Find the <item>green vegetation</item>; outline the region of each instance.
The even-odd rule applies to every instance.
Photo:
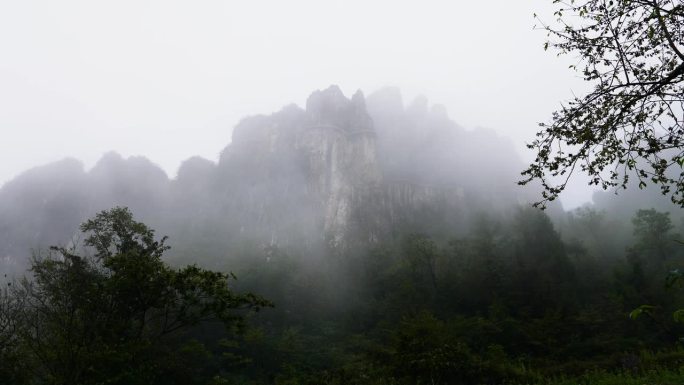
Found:
[[[549,40],[544,46],[572,56],[576,64],[569,66],[594,88],[587,95],[573,98],[552,115],[551,123],[542,123],[536,139],[528,147],[536,152],[536,158],[523,173],[525,178],[521,183],[540,181],[544,188],[541,205],[558,197],[574,172],[581,171],[589,176],[590,184],[608,188],[625,188],[630,184],[643,188],[650,184],[656,186],[675,203],[684,207],[684,175],[680,172],[684,163],[684,129],[680,106],[684,99],[684,52],[682,45],[684,18],[684,5],[681,1],[663,0],[642,1],[628,0],[553,0],[557,7],[554,23],[542,23],[542,27],[548,34]]]
[[[543,211],[521,208],[500,217],[481,214],[468,234],[443,243],[422,234],[401,234],[395,241],[333,255],[292,254],[273,246],[233,245],[244,253],[242,257],[206,259],[174,256],[174,263],[199,262],[226,271],[233,268],[241,279],[195,266],[172,268],[160,259],[169,247],[126,209],[104,211],[82,225],[85,249],[52,248],[50,255],[34,258],[29,277],[6,287],[0,303],[0,382],[16,384],[529,384],[680,384],[684,378],[684,327],[673,315],[684,303],[684,293],[674,287],[682,264],[684,255],[668,213],[638,209],[633,218],[633,235],[622,252],[600,244],[615,244],[615,230],[605,213],[586,208],[569,213],[559,224],[563,237]],[[650,307],[634,320],[628,314],[645,303]],[[256,315],[253,310],[270,307]]]
[[[242,313],[271,305],[267,300],[252,294],[236,294],[228,285],[229,275],[202,269],[194,265],[179,269],[172,269],[160,259],[166,249],[165,238],[154,240],[154,232],[141,223],[134,221],[130,212],[122,207],[100,213],[80,226],[86,237],[84,243],[95,253],[86,256],[77,254],[75,249],[53,247],[49,256],[36,256],[31,265],[31,275],[3,292],[1,313],[0,378],[2,383],[77,384],[179,384],[206,383],[210,378],[202,379],[205,362],[200,358],[208,353],[203,345],[186,336],[190,328],[205,322],[218,321],[227,328],[241,327]]]

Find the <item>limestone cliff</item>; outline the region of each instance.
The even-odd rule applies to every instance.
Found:
[[[308,231],[304,238],[323,238],[329,247],[339,249],[355,244],[372,243],[391,235],[396,224],[410,222],[438,205],[454,212],[463,196],[463,191],[455,186],[443,187],[414,181],[385,178],[378,156],[378,136],[360,90],[349,99],[344,96],[338,87],[332,86],[324,90],[314,92],[307,100],[306,109],[290,106],[270,116],[257,116],[244,119],[234,130],[232,143],[223,152],[219,165],[219,173],[233,181],[228,185],[242,186],[234,189],[230,198],[236,205],[243,222],[240,231],[245,231],[245,224],[257,233],[265,233],[263,226],[269,227],[272,242],[286,242],[292,238],[292,226]],[[281,212],[281,218],[273,216],[277,212]]]
[[[376,156],[376,136],[371,119],[366,110],[364,97],[359,90],[350,100],[346,98],[337,86],[332,86],[325,90],[315,92],[308,98],[305,111],[292,105],[270,116],[257,116],[244,119],[234,130],[232,143],[224,150],[218,167],[236,188],[228,189],[243,210],[244,222],[258,232],[263,232],[261,225],[269,226],[273,241],[286,238],[292,226],[310,229],[310,235],[325,237],[335,248],[344,242],[354,207],[354,195],[367,194],[382,182]],[[262,223],[255,223],[254,218],[263,218]],[[275,212],[283,212],[280,218],[274,217]]]
[[[261,247],[301,248],[323,255],[328,250],[342,251],[359,246],[365,247],[381,241],[401,239],[404,234],[420,232],[447,240],[464,229],[469,216],[482,210],[500,210],[527,200],[514,183],[522,166],[509,142],[486,130],[466,131],[451,121],[443,107],[430,106],[426,98],[420,97],[405,107],[398,89],[388,88],[365,97],[360,91],[347,99],[336,85],[310,94],[304,109],[292,104],[273,114],[246,117],[233,129],[232,142],[223,150],[218,163],[195,157],[183,163],[176,178],[171,180],[153,163],[141,157],[125,159],[115,154],[107,154],[92,170],[86,171],[77,162],[69,161],[30,171],[0,189],[0,259],[29,256],[31,248],[70,242],[78,224],[99,210],[119,205],[130,207],[138,217],[163,234],[169,235],[175,251],[183,254],[203,250],[220,258]]]

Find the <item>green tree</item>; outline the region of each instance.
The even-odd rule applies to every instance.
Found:
[[[666,282],[666,286],[669,288],[676,287],[680,289],[684,287],[684,271],[678,269],[674,269],[676,270],[671,271],[667,278]],[[673,313],[673,317],[675,321],[680,323],[684,323],[684,308],[682,308],[677,310]]]
[[[18,315],[18,336],[35,380],[40,383],[63,384],[99,384],[202,383],[202,377],[188,378],[168,376],[188,352],[204,353],[195,346],[181,343],[180,335],[198,323],[217,321],[230,328],[240,326],[245,311],[257,310],[271,303],[252,293],[237,294],[228,286],[231,275],[202,269],[193,265],[178,269],[171,268],[160,258],[168,248],[165,244],[166,238],[155,239],[154,232],[142,223],[135,221],[127,208],[115,208],[101,213],[82,224],[81,229],[85,235],[84,245],[95,252],[90,256],[79,255],[74,248],[52,247],[49,256],[33,259],[30,279],[24,279],[12,295],[24,304]]]
[[[625,188],[635,177],[641,189],[649,183],[660,186],[662,194],[670,195],[672,202],[684,206],[684,174],[680,169],[684,162],[684,122],[682,118],[682,103],[684,99],[684,3],[680,0],[553,0],[558,5],[555,24],[542,24],[550,39],[544,46],[555,48],[561,54],[571,54],[580,58],[579,64],[570,66],[595,87],[584,97],[576,97],[553,114],[551,123],[541,123],[537,138],[527,146],[536,151],[536,159],[523,172],[522,184],[540,180],[544,188],[539,206],[555,199],[564,189],[573,172],[580,170],[590,176],[590,184],[600,186],[605,189],[613,187]]]
[[[667,212],[659,212],[654,209],[642,210],[637,211],[632,220],[634,227],[634,235],[636,238],[636,242],[631,251],[646,254],[657,259],[661,262],[669,257],[673,250],[674,242],[672,231],[674,227]]]
[[[661,325],[667,325],[666,320],[659,320],[663,316],[654,310],[662,307],[674,313],[674,321],[684,322],[684,310],[676,308],[681,304],[681,296],[674,292],[667,293],[666,289],[682,285],[682,275],[680,270],[672,270],[672,263],[680,261],[675,244],[675,237],[672,231],[674,227],[670,221],[669,213],[649,209],[647,210],[638,210],[632,220],[634,227],[635,244],[629,249],[628,259],[633,268],[629,278],[634,291],[630,296],[635,298],[634,302],[639,301],[650,303],[650,305],[641,305],[630,313],[631,318],[636,318],[643,314],[647,314]],[[665,288],[662,284],[662,277],[667,274]],[[664,329],[669,332],[670,327]]]
[[[25,366],[22,359],[19,349],[19,340],[18,335],[19,323],[19,319],[18,315],[23,306],[21,299],[13,295],[11,290],[12,286],[11,282],[0,290],[0,383],[11,383],[20,384],[26,382],[26,377],[24,373]]]
[[[452,303],[458,303],[460,311],[487,311],[490,306],[498,301],[504,292],[505,277],[510,275],[510,261],[502,256],[501,244],[502,240],[501,225],[482,213],[475,219],[469,236],[461,239],[455,239],[450,242],[451,254],[445,267],[440,269],[442,274],[448,274],[448,278],[444,279],[446,285],[450,285],[453,290],[442,290],[450,297]]]
[[[404,252],[406,257],[406,261],[417,282],[422,283],[428,283],[424,286],[430,286],[432,290],[436,290],[438,285],[437,278],[437,261],[439,257],[439,253],[436,245],[433,240],[426,236],[417,234],[411,234],[404,240]]]
[[[512,270],[507,273],[513,282],[508,294],[517,310],[532,316],[539,316],[555,308],[567,308],[575,301],[574,295],[577,279],[574,267],[567,255],[565,247],[559,235],[554,228],[550,218],[542,212],[533,208],[523,208],[517,212],[511,227],[511,242],[510,246],[514,259]]]

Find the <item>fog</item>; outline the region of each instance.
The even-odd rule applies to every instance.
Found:
[[[533,157],[523,146],[531,140],[539,122],[547,119],[560,102],[587,88],[567,67],[573,58],[560,59],[542,49],[545,33],[534,29],[533,13],[550,16],[551,7],[545,0],[520,3],[499,0],[486,4],[440,1],[302,1],[204,2],[200,5],[174,1],[97,3],[85,1],[50,2],[46,1],[3,2],[0,6],[0,134],[0,183],[4,183],[30,167],[70,157],[81,159],[89,169],[107,151],[115,151],[125,156],[142,155],[159,165],[172,178],[183,160],[198,155],[216,162],[223,147],[230,141],[232,128],[245,116],[275,111],[292,102],[302,106],[311,91],[336,83],[347,96],[359,89],[369,93],[386,86],[398,86],[408,102],[420,94],[445,106],[451,119],[466,130],[484,126],[510,138],[523,161]],[[581,182],[562,197],[566,207],[575,207],[590,199],[591,193]]]
[[[519,170],[525,166],[511,139],[486,128],[466,129],[451,119],[445,107],[422,96],[407,101],[399,88],[387,86],[367,95],[361,90],[347,96],[336,84],[313,91],[302,105],[289,104],[272,113],[247,116],[239,121],[216,161],[196,156],[184,160],[173,177],[147,157],[107,152],[90,168],[74,157],[32,168],[6,183],[0,190],[0,254],[7,269],[20,271],[35,253],[51,245],[78,243],[78,225],[101,210],[117,206],[130,208],[139,218],[170,238],[170,260],[221,266],[256,262],[273,248],[297,256],[309,266],[328,266],[330,258],[355,258],[385,244],[400,244],[408,235],[423,234],[444,245],[471,232],[483,216],[511,221],[517,210],[540,199],[539,185],[518,186]],[[623,192],[618,198],[608,192],[594,193],[592,210],[606,211],[621,249],[630,243],[629,221],[637,209],[654,207],[673,213],[676,221],[682,215],[655,189]],[[584,211],[574,212],[556,201],[548,207],[548,214],[567,242],[573,240],[572,218]]]
[[[559,200],[549,199],[544,211],[532,206],[543,197],[539,180],[518,186],[522,171],[536,155],[524,147],[564,101],[590,88],[568,68],[577,59],[543,51],[546,36],[534,23],[553,18],[555,0],[467,2],[445,1],[117,1],[0,1],[0,384],[226,385],[530,384],[684,384],[684,290],[684,214],[655,186],[631,186],[625,191],[595,191],[577,174]],[[596,1],[604,11],[671,2]],[[668,31],[643,24],[651,44]],[[653,23],[657,11],[640,23]],[[665,18],[683,18],[673,10]]]

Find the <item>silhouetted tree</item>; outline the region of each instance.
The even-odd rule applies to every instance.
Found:
[[[634,227],[634,235],[637,241],[631,250],[643,254],[647,254],[651,257],[656,258],[661,262],[672,255],[668,255],[673,251],[674,241],[672,231],[674,227],[671,223],[669,213],[659,212],[654,209],[638,210],[632,220]]]
[[[604,188],[617,187],[625,188],[635,176],[641,189],[649,183],[659,185],[663,194],[670,195],[673,202],[684,206],[684,174],[678,171],[684,164],[684,122],[682,118],[682,103],[684,99],[684,5],[682,1],[662,0],[645,1],[627,0],[603,0],[565,1],[553,0],[560,6],[555,13],[557,24],[541,24],[551,38],[544,46],[556,48],[560,54],[571,54],[580,58],[580,64],[571,66],[595,86],[593,91],[583,97],[576,97],[554,113],[550,124],[542,123],[537,139],[527,146],[537,152],[536,158],[523,173],[522,185],[537,179],[543,186],[542,200],[538,206],[555,199],[564,189],[573,172],[580,170],[591,177],[590,184]]]
[[[199,383],[202,379],[167,375],[188,359],[181,357],[193,350],[200,354],[203,348],[182,343],[179,347],[173,339],[194,325],[210,321],[220,321],[227,327],[239,326],[244,312],[271,305],[264,299],[251,293],[237,294],[228,286],[231,275],[202,269],[196,266],[173,269],[160,259],[167,248],[165,238],[155,239],[153,230],[135,220],[127,208],[115,208],[101,213],[82,224],[81,229],[86,236],[84,244],[94,250],[93,256],[78,255],[74,248],[53,247],[47,257],[33,259],[30,279],[24,279],[13,294],[14,300],[22,302],[22,308],[16,313],[17,335],[35,382],[56,384],[84,384],[103,383],[120,384]]]

